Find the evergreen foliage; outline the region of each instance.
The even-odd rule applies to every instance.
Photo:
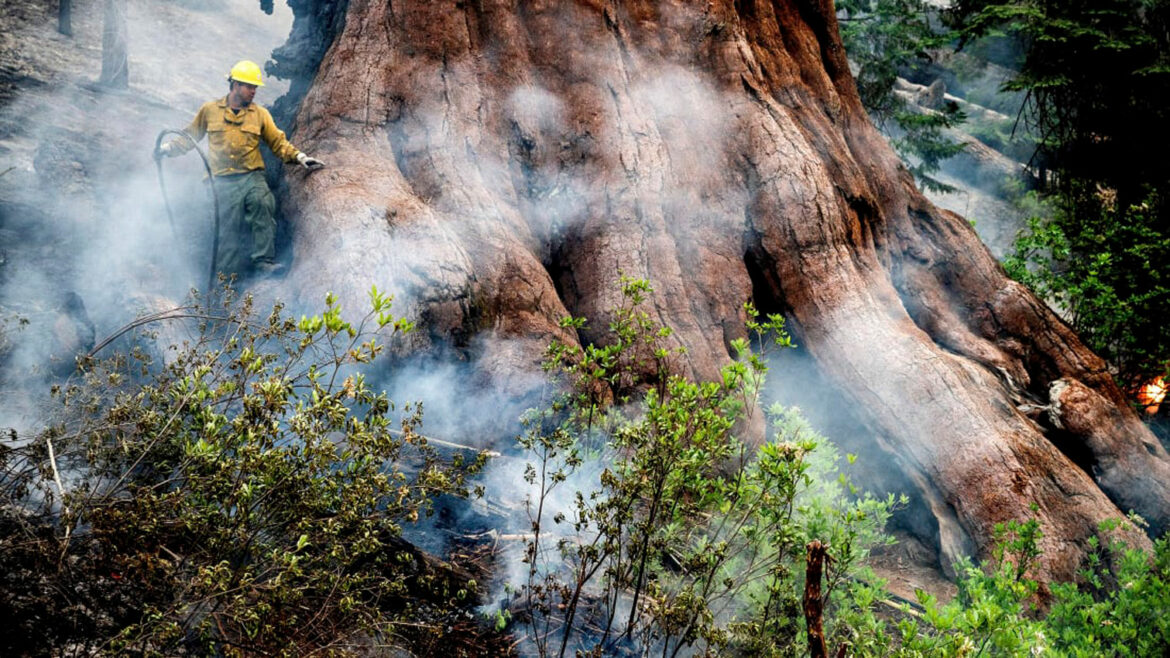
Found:
[[[1125,209],[1146,200],[1152,188],[1160,189],[1170,181],[1170,161],[1155,149],[1170,139],[1170,125],[1165,121],[1170,110],[1162,99],[1170,96],[1170,4],[1163,0],[1019,0],[1001,3],[984,0],[961,0],[954,9],[966,41],[992,35],[1005,35],[1014,38],[1024,53],[1018,74],[1003,85],[1005,90],[1027,92],[1026,119],[1042,139],[1035,168],[1054,172],[1056,188],[1076,202],[1100,207],[1104,201],[1093,201],[1100,188],[1115,193],[1118,206]]]
[[[1170,325],[1163,320],[1170,312],[1170,271],[1166,267],[1170,234],[1170,161],[1158,149],[1170,142],[1170,61],[1170,3],[1163,0],[1097,0],[1091,1],[1020,0],[1005,3],[982,0],[962,0],[955,9],[967,40],[996,34],[1014,38],[1025,52],[1019,72],[1004,88],[1028,93],[1024,117],[1041,141],[1032,166],[1043,184],[1052,186],[1054,212],[1031,222],[1008,266],[1013,274],[1059,305],[1078,332],[1116,368],[1120,381],[1131,393],[1152,378],[1165,373],[1170,360]]]
[[[945,103],[937,110],[917,111],[895,93],[895,83],[900,71],[928,61],[930,49],[940,47],[951,39],[950,34],[939,26],[932,26],[927,5],[921,0],[842,0],[837,3],[841,36],[850,60],[857,67],[856,82],[863,105],[877,124],[887,131],[895,134],[892,144],[924,189],[949,192],[953,189],[932,177],[939,169],[941,162],[961,152],[964,146],[945,136],[944,129],[956,127],[967,119],[964,113],[954,103]]]

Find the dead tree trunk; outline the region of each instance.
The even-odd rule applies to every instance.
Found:
[[[104,12],[102,39],[102,68],[98,84],[113,89],[128,89],[128,34],[124,0],[106,0]]]
[[[651,279],[658,320],[674,328],[695,375],[710,378],[729,360],[728,341],[743,334],[743,302],[786,312],[799,342],[869,429],[865,439],[906,473],[927,519],[918,532],[939,547],[944,565],[964,553],[986,553],[994,523],[1038,515],[1045,529],[1043,575],[1071,577],[1100,521],[1136,509],[1160,532],[1170,520],[1170,457],[1129,408],[1100,360],[1041,302],[1006,276],[963,218],[930,205],[865,115],[843,53],[832,3],[826,0],[602,1],[431,3],[352,0],[327,8],[296,2],[302,34],[317,35],[324,55],[296,119],[295,141],[332,165],[318,174],[290,173],[289,199],[297,258],[287,284],[304,300],[316,302],[330,289],[359,309],[371,284],[397,292],[396,306],[422,321],[415,349],[452,345],[502,386],[518,388],[550,337],[584,341],[605,340],[606,310],[616,307],[620,274]],[[592,318],[588,329],[569,334],[557,321],[569,313]],[[1148,547],[1148,540],[1131,528],[1127,538]]]
[[[821,589],[821,584],[823,569],[827,554],[827,547],[818,541],[812,541],[807,546],[806,577],[803,604],[810,658],[827,658],[827,650],[823,626],[823,605]]]
[[[71,18],[72,0],[59,0],[58,13],[58,29],[59,33],[68,36],[73,36]]]

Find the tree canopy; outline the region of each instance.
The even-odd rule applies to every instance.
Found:
[[[966,42],[988,36],[1008,37],[1022,49],[1019,72],[1003,88],[1027,92],[1028,100],[1020,116],[1041,137],[1032,165],[1043,185],[1054,192],[1052,216],[1033,222],[1008,265],[1014,274],[1059,304],[1072,324],[1099,353],[1115,365],[1121,384],[1133,391],[1165,370],[1170,354],[1170,329],[1162,319],[1170,308],[1170,278],[1164,266],[1170,256],[1170,226],[1167,221],[1167,189],[1170,185],[1170,161],[1155,149],[1170,142],[1170,110],[1163,100],[1170,94],[1170,4],[1164,0],[1014,1],[961,0],[952,11]]]

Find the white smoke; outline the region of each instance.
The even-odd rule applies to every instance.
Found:
[[[285,5],[266,17],[255,0],[126,0],[124,7],[128,32],[129,90],[109,90],[95,86],[101,67],[102,1],[73,1],[72,37],[57,33],[56,2],[27,1],[0,20],[8,47],[0,51],[5,79],[0,81],[0,250],[0,315],[27,319],[28,325],[8,323],[6,353],[0,353],[0,387],[10,399],[34,399],[48,388],[44,370],[68,370],[78,349],[92,343],[132,320],[147,299],[172,299],[177,306],[192,287],[205,288],[209,265],[212,216],[202,165],[195,154],[163,162],[167,191],[176,216],[173,229],[167,215],[151,153],[159,130],[185,128],[202,102],[222,96],[226,90],[225,73],[238,58],[264,62],[269,52],[286,38],[293,16]],[[28,426],[27,405],[2,404],[0,427]],[[256,99],[269,104],[288,88],[286,82],[271,79]]]

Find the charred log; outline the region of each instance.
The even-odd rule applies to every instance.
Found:
[[[823,605],[821,589],[821,582],[827,555],[827,547],[818,541],[812,541],[807,547],[806,573],[805,588],[803,598],[803,609],[805,617],[808,645],[811,658],[827,658],[827,651],[823,626]]]
[[[294,21],[288,42],[272,53],[272,61],[266,67],[266,73],[290,80],[290,90],[270,108],[279,125],[293,127],[291,123],[296,119],[296,113],[306,92],[312,83],[322,58],[344,25],[348,0],[328,0],[321,2],[306,0],[289,0],[288,4],[294,13]],[[271,13],[271,8],[265,7],[266,13]]]
[[[72,24],[72,0],[58,0],[58,32],[63,35],[73,37]]]

